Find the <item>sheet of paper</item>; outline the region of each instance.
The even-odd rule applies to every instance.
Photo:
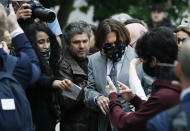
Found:
[[[77,99],[80,93],[82,88],[73,83],[72,84],[71,89],[72,87],[72,92],[66,91],[62,91],[62,95],[72,99],[74,100],[78,100]]]

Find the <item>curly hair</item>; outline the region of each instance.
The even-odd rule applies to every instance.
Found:
[[[137,42],[136,47],[135,49],[138,56],[149,63],[150,61],[151,63],[152,59],[153,56],[157,58],[157,60],[161,63],[168,63],[173,64],[174,60],[176,60],[178,51],[177,43],[175,35],[174,35],[172,30],[166,27],[162,27],[155,29],[150,32],[145,33]]]
[[[31,23],[25,31],[25,35],[26,34],[34,49],[38,57],[40,62],[40,66],[42,73],[49,74],[55,73],[53,74],[55,74],[58,68],[57,67],[59,66],[59,62],[61,58],[61,48],[60,48],[58,43],[56,39],[56,36],[52,33],[50,29],[43,24],[39,23],[33,23],[32,25]],[[44,32],[49,36],[50,42],[51,43],[50,45],[51,53],[49,63],[50,63],[49,66],[45,63],[45,59],[43,57],[40,52],[40,50],[37,45],[36,33],[41,31]]]
[[[118,21],[111,19],[106,19],[102,21],[99,25],[97,32],[96,39],[95,37],[96,41],[96,46],[100,51],[103,47],[103,45],[106,39],[107,34],[111,32],[115,32],[117,37],[117,39],[121,38],[123,42],[126,46],[130,43],[130,36],[128,30],[126,29],[124,24]]]

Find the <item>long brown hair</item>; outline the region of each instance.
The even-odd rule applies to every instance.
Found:
[[[96,40],[96,46],[100,51],[103,47],[103,45],[105,41],[107,34],[111,32],[115,32],[116,34],[117,39],[123,40],[122,41],[124,45],[125,43],[126,47],[130,42],[130,36],[128,30],[126,29],[124,24],[118,21],[111,19],[106,19],[104,20],[100,23],[97,31]]]

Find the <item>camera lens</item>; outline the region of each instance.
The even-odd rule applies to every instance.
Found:
[[[46,18],[47,16],[46,21],[50,23],[54,21],[56,17],[55,13],[53,11],[49,10],[48,12],[47,10],[46,16]]]
[[[50,23],[54,21],[56,17],[56,15],[52,10],[44,8],[35,8],[33,12],[33,15],[43,21],[49,22]]]

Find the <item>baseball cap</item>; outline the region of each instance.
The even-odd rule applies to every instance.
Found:
[[[164,12],[165,11],[164,7],[160,4],[153,4],[152,7],[151,11],[152,10],[153,11],[157,11]]]

